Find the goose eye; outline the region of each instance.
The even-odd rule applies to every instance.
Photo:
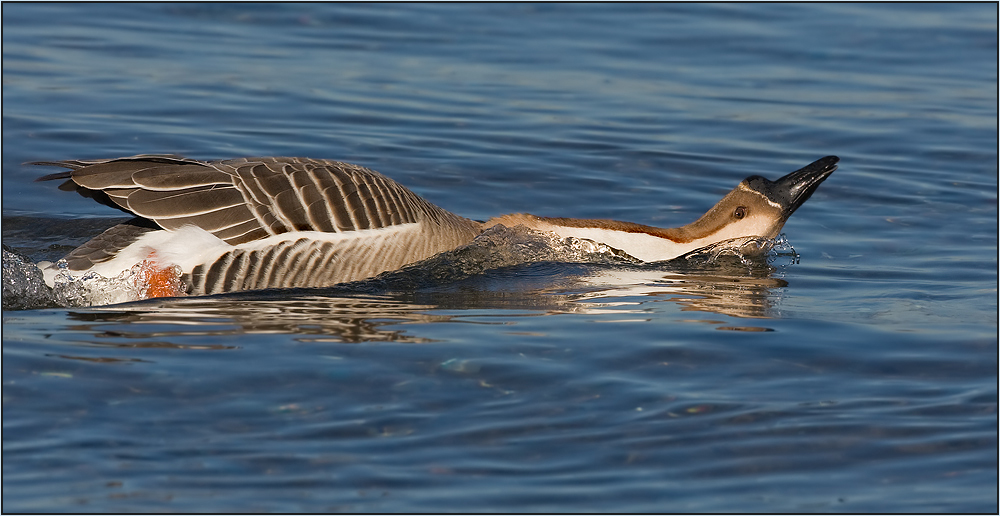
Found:
[[[747,210],[744,206],[739,206],[735,209],[734,213],[734,217],[737,219],[741,219],[745,217],[746,215]]]

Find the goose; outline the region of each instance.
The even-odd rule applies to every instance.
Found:
[[[203,295],[254,289],[325,286],[369,278],[465,245],[494,225],[516,226],[603,243],[645,262],[669,260],[712,244],[743,237],[775,238],[790,216],[837,167],[837,156],[824,157],[773,182],[757,175],[746,178],[699,219],[682,227],[664,228],[611,220],[544,217],[523,213],[509,214],[481,222],[456,215],[429,202],[388,177],[364,167],[332,160],[286,157],[267,157],[204,161],[173,155],[144,154],[116,159],[48,161],[30,163],[70,169],[41,177],[37,181],[63,180],[59,190],[74,191],[101,204],[124,211],[135,218],[112,227],[77,248],[55,264],[41,264],[46,283],[52,288],[60,272],[78,277],[93,273],[111,279],[138,266],[146,272],[140,298],[186,295]]]

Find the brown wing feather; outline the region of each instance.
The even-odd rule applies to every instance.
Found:
[[[111,259],[119,252],[147,232],[158,229],[156,225],[145,219],[137,218],[114,226],[74,250],[64,257],[70,270],[79,271],[87,270],[97,263],[101,263]]]
[[[187,224],[196,225],[234,245],[292,231],[341,232],[383,227],[425,220],[471,234],[479,233],[479,224],[454,215],[426,201],[389,178],[365,168],[335,161],[300,158],[244,158],[220,161],[201,161],[170,155],[140,155],[110,160],[74,160],[34,163],[67,167],[72,171],[47,175],[38,180],[67,179],[60,188],[77,191],[82,195],[149,220],[166,229],[177,229]]]
[[[241,207],[249,219],[250,215],[243,197],[239,191],[231,186],[218,188],[213,185],[171,190],[148,190],[140,188],[133,189],[126,198],[130,210],[138,215],[153,220],[169,219],[184,217],[188,218],[210,213],[232,207]]]
[[[198,186],[213,186],[217,187],[232,186],[232,177],[211,167],[207,167],[203,164],[191,165],[178,165],[154,167],[137,171],[132,174],[132,181],[137,185],[147,190],[169,191],[190,188]]]

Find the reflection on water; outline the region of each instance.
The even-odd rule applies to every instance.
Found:
[[[682,310],[710,312],[739,317],[770,318],[778,298],[777,289],[787,286],[787,282],[780,278],[731,275],[700,275],[671,272],[611,270],[583,279],[591,285],[602,285],[606,288],[583,295],[587,306],[595,306],[590,310],[597,310],[598,304],[593,300],[625,296],[648,296],[657,301],[670,301],[682,305]],[[647,300],[618,302],[619,307],[624,302],[642,306]]]
[[[107,346],[233,349],[237,346],[214,344],[202,346],[170,343],[170,336],[216,336],[277,333],[294,334],[300,342],[389,342],[424,343],[432,341],[399,326],[460,320],[477,315],[442,314],[449,310],[505,310],[508,317],[577,313],[612,316],[611,322],[647,322],[654,303],[677,303],[682,311],[700,311],[739,317],[770,318],[786,281],[771,276],[772,267],[749,273],[737,265],[715,266],[708,273],[672,270],[665,265],[626,266],[596,265],[573,270],[550,263],[548,286],[519,290],[484,290],[484,279],[476,277],[450,291],[359,294],[346,288],[274,290],[188,298],[168,298],[67,312],[70,320],[80,322],[70,330],[93,334],[92,344]],[[510,282],[502,282],[505,287],[519,289],[518,269],[508,269]],[[719,329],[762,331],[760,327],[729,327]],[[692,320],[719,326],[722,322],[708,318]],[[383,286],[393,282],[381,277],[376,283]],[[114,323],[114,331],[105,327]]]
[[[175,335],[225,335],[281,333],[297,335],[296,339],[304,342],[330,340],[349,343],[377,341],[419,343],[427,340],[409,336],[399,330],[388,330],[381,327],[402,322],[436,322],[448,317],[426,314],[433,307],[408,303],[392,299],[308,296],[291,299],[253,299],[247,296],[238,296],[234,299],[224,296],[158,299],[127,305],[95,308],[87,311],[72,311],[67,315],[74,320],[85,321],[90,324],[75,327],[76,330],[94,330],[103,345],[110,339],[120,338],[126,340],[163,338]],[[98,328],[105,323],[133,323],[127,327],[134,330],[110,333]],[[150,327],[150,331],[143,331],[144,326]]]

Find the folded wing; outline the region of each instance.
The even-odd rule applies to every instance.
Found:
[[[201,227],[233,246],[292,231],[344,232],[385,227],[424,220],[440,223],[454,216],[417,196],[401,185],[378,173],[359,166],[328,160],[277,157],[247,158],[219,161],[199,161],[171,155],[140,155],[100,161],[70,160],[35,164],[64,166],[73,170],[44,176],[38,180],[66,179],[60,189],[75,190],[82,195],[156,223],[160,227],[171,230],[190,224]]]

